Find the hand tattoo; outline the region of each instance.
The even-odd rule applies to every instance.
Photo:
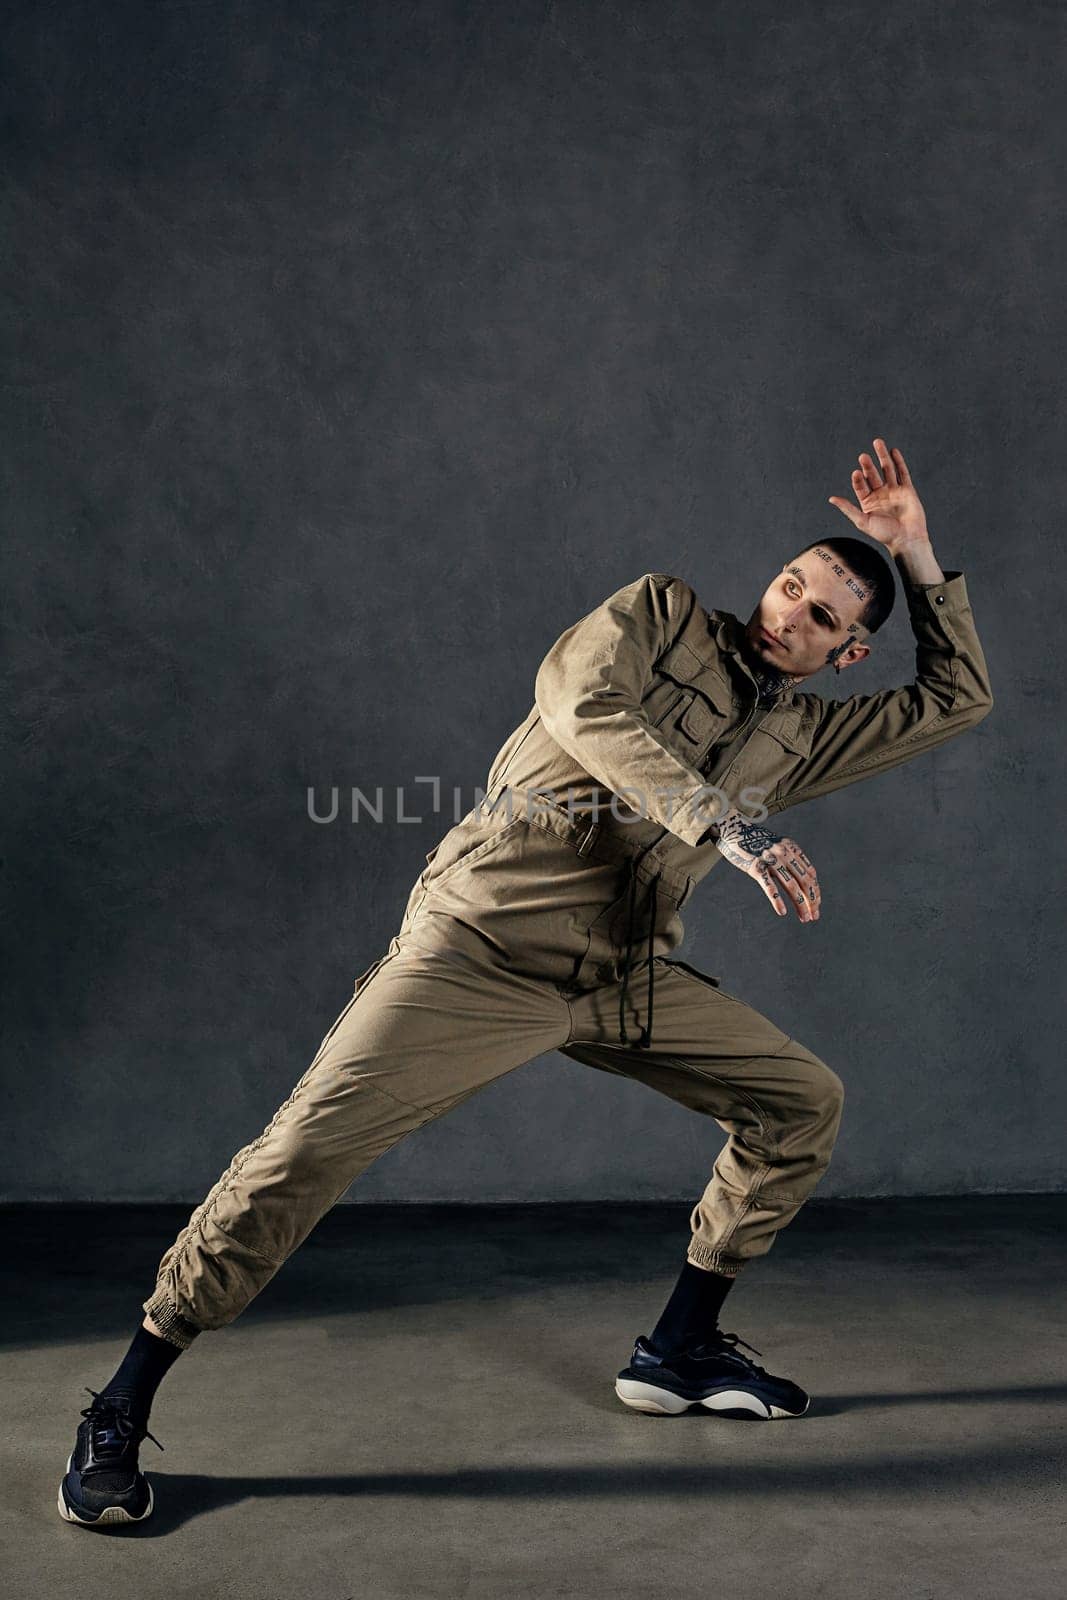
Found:
[[[722,824],[715,839],[716,846],[723,857],[734,865],[747,868],[766,850],[781,842],[781,837],[758,824],[747,821],[739,817],[729,817]]]
[[[814,867],[794,840],[785,838],[731,810],[708,831],[723,858],[759,882],[780,915],[786,915],[786,903],[780,890],[784,889],[803,922],[818,920],[821,895]],[[775,847],[786,846],[780,851]]]

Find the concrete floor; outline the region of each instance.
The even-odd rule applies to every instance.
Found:
[[[62,1523],[55,1494],[88,1386],[102,1388],[131,1339],[159,1257],[190,1208],[4,1207],[4,1580],[12,1596],[187,1600],[370,1600],[731,1596],[731,1600],[1044,1599],[1067,1594],[1067,1538],[1064,1531],[1067,1195],[811,1202],[731,1291],[721,1323],[759,1348],[764,1366],[800,1381],[815,1397],[805,1418],[769,1423],[738,1422],[697,1411],[672,1420],[629,1412],[612,1388],[637,1332],[650,1331],[684,1257],[689,1206],[336,1207],[235,1325],[200,1339],[166,1375],[150,1423],[166,1452],[145,1441],[141,1458],[154,1482],[158,1510],[145,1526],[101,1535]]]

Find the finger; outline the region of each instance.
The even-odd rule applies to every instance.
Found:
[[[879,472],[873,460],[869,454],[865,452],[859,455],[858,460],[869,488],[871,492],[883,486]]]
[[[910,474],[901,451],[895,447],[892,452],[897,468],[898,476],[898,480],[901,485],[912,486],[912,482]]]
[[[789,857],[799,863],[804,873],[817,882],[817,874],[812,862],[803,849],[793,840],[787,837],[780,841],[779,848],[783,851],[788,853]]]
[[[873,442],[886,484],[895,486],[897,482],[895,464],[885,440],[877,437]]]
[[[790,840],[784,839],[774,849],[778,852],[778,866],[787,868],[797,882],[801,893],[805,898],[813,920],[817,919],[819,897],[817,875],[813,864],[803,851]]]
[[[776,864],[770,869],[776,881],[784,890],[787,897],[787,905],[791,903],[802,923],[812,919],[812,913],[805,893],[784,864]]]
[[[801,885],[793,876],[784,860],[768,852],[761,859],[767,863],[775,880],[783,889],[795,908],[801,920],[807,920],[812,916],[806,895]]]
[[[787,908],[776,887],[767,864],[758,860],[755,864],[756,879],[779,915],[787,916]]]
[[[828,497],[828,502],[844,513],[855,526],[862,529],[865,521],[863,514],[858,512],[846,501],[838,497]]]
[[[789,868],[798,879],[802,889],[806,895],[814,919],[818,920],[820,899],[819,888],[814,866],[801,854],[789,856]]]
[[[802,921],[815,920],[815,909],[812,904],[805,883],[799,879],[788,861],[779,861],[778,869],[788,889]]]

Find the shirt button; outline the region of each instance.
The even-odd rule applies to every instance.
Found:
[[[935,596],[937,604],[943,604],[945,596],[941,595]]]

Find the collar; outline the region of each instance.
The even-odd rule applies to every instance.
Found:
[[[747,671],[747,666],[742,655],[741,644],[745,631],[745,625],[733,614],[722,610],[716,609],[707,613],[715,637],[720,649],[737,656]]]
[[[745,676],[753,687],[758,687],[756,678],[747,661],[743,648],[746,626],[736,615],[722,609],[713,609],[707,613],[711,632],[721,653],[734,657],[737,667]],[[779,708],[791,707],[795,702],[796,685],[790,685],[772,702]]]

